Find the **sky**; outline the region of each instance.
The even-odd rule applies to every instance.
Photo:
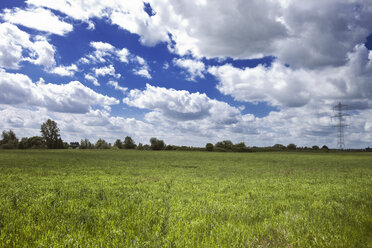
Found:
[[[167,145],[205,146],[207,142],[215,143],[222,140],[230,140],[235,143],[244,141],[247,146],[268,146],[293,143],[299,146],[327,145],[335,148],[337,144],[337,133],[334,106],[340,102],[347,105],[345,148],[364,148],[372,145],[372,2],[368,0],[315,0],[305,1],[283,0],[235,0],[231,1],[185,0],[170,1],[166,0],[131,1],[117,0],[0,0],[0,130],[12,129],[19,138],[40,135],[40,125],[49,118],[57,122],[63,141],[72,142],[87,138],[94,142],[100,138],[112,143],[129,135],[138,143],[148,144],[151,137],[162,138]]]

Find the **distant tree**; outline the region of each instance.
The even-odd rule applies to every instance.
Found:
[[[38,136],[34,136],[29,138],[26,137],[22,138],[20,142],[19,143],[19,149],[45,149],[46,147],[46,145],[42,138],[43,137]]]
[[[169,150],[167,151],[171,150],[174,150],[174,146],[170,145],[166,145],[164,149],[165,150]]]
[[[325,145],[323,145],[321,149],[321,150],[328,151],[330,149]]]
[[[19,149],[26,149],[30,148],[28,146],[29,141],[28,143],[28,139],[27,137],[23,137],[19,143],[18,146]]]
[[[121,140],[119,139],[117,139],[114,144],[114,147],[116,147],[120,149],[124,148],[123,147],[123,144]]]
[[[150,150],[151,149],[150,145],[146,144],[144,145],[143,146],[143,150]]]
[[[313,147],[312,145],[312,150],[319,150],[319,146],[315,145]]]
[[[42,137],[38,136],[34,136],[29,138],[30,148],[35,149],[43,149],[47,148],[46,144],[43,139]]]
[[[154,150],[163,150],[165,146],[165,144],[163,140],[158,140],[158,139],[153,137],[153,138],[150,139],[151,149]]]
[[[80,143],[80,149],[92,149],[93,147],[92,143],[88,140],[90,139],[84,138],[86,139],[82,139]]]
[[[227,150],[232,150],[233,144],[230,140],[223,140],[225,141],[217,142],[215,145],[215,147]]]
[[[244,152],[248,151],[248,150],[244,142],[239,142],[241,143],[234,144],[233,147],[233,151],[240,152]]]
[[[205,147],[206,151],[213,151],[214,147],[215,146],[211,143],[207,143]]]
[[[286,148],[284,145],[280,144],[276,144],[272,146],[274,147],[272,148],[275,148],[277,150],[285,150]]]
[[[46,122],[41,125],[41,131],[42,137],[46,144],[48,149],[52,149],[61,148],[64,146],[62,145],[61,147],[59,129],[56,122],[50,119],[49,118]]]
[[[136,145],[132,138],[130,136],[126,136],[123,143],[123,148],[126,149],[135,149]]]
[[[296,148],[297,148],[295,144],[292,143],[288,145],[287,148],[289,150],[296,150]]]
[[[99,139],[96,143],[95,145],[95,149],[109,149],[110,147],[108,143],[104,140],[103,139]]]
[[[143,150],[143,144],[141,143],[139,143],[137,147],[137,150]]]
[[[18,148],[18,139],[15,134],[12,130],[8,130],[10,131],[3,131],[2,134],[2,140],[0,140],[0,147],[4,149],[14,149]]]

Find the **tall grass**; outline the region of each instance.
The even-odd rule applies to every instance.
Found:
[[[372,155],[364,153],[312,154],[304,153],[255,153],[243,154],[231,153],[131,151],[127,150],[107,151],[87,150],[27,151],[0,151],[0,247],[221,247],[372,247]]]

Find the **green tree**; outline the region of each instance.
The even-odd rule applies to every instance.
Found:
[[[311,147],[313,148],[311,149],[315,150],[319,150],[319,146],[315,145]]]
[[[160,140],[154,137],[153,136],[150,140],[151,148],[151,150],[163,150],[165,146],[165,144],[163,140]]]
[[[0,147],[4,149],[14,149],[18,148],[18,139],[15,134],[12,130],[8,130],[10,131],[3,131],[2,134],[2,140],[0,140]]]
[[[213,151],[214,147],[212,143],[207,143],[205,147],[206,151]]]
[[[132,138],[130,136],[126,136],[124,140],[123,145],[124,149],[135,149],[136,147],[136,145]]]
[[[123,144],[121,140],[119,139],[117,139],[114,144],[114,147],[116,147],[120,149],[124,148],[123,147]]]
[[[45,142],[43,141],[42,137],[38,136],[34,136],[29,138],[26,137],[22,138],[20,142],[19,143],[19,148],[22,149],[42,149],[46,148]]]
[[[82,149],[92,149],[93,147],[92,143],[88,140],[90,139],[84,138],[86,139],[81,139],[80,146],[79,148]]]
[[[137,147],[137,150],[143,150],[143,144],[141,143],[139,143]]]
[[[96,143],[95,145],[95,149],[109,149],[110,147],[108,143],[104,140],[103,139],[99,139]]]
[[[241,143],[234,144],[233,147],[233,151],[240,152],[244,152],[248,151],[248,150],[244,142],[239,142]]]
[[[295,144],[292,143],[288,145],[287,148],[289,150],[296,150],[296,148],[297,148]]]
[[[57,123],[54,121],[50,119],[49,118],[46,122],[41,125],[41,131],[42,137],[46,144],[48,149],[52,149],[61,148],[64,146],[60,147],[60,143],[59,140],[60,136],[59,131],[61,130],[57,127]]]
[[[226,140],[218,142],[215,145],[215,147],[226,150],[232,150],[233,144],[230,140]]]
[[[284,145],[280,144],[276,144],[272,147],[276,149],[274,150],[285,150],[286,148]]]
[[[321,150],[326,151],[330,150],[329,149],[326,145],[323,145],[321,149]]]

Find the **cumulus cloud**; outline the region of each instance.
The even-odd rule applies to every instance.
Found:
[[[0,67],[11,69],[19,69],[19,64],[23,61],[27,61],[34,64],[43,66],[47,68],[55,67],[55,61],[54,57],[55,49],[48,41],[45,37],[41,36],[35,36],[32,41],[29,34],[21,30],[16,26],[12,24],[8,23],[0,23]]]
[[[180,67],[187,70],[189,74],[190,75],[186,78],[189,80],[194,82],[197,77],[201,78],[204,78],[203,72],[205,71],[205,66],[203,62],[190,59],[174,59],[173,62],[176,66]]]
[[[273,62],[270,68],[260,65],[254,68],[248,68],[242,69],[236,68],[231,65],[216,66],[209,68],[209,72],[215,76],[219,81],[217,88],[224,94],[233,96],[237,100],[251,102],[265,101],[278,106],[296,107],[303,106],[311,101],[367,101],[372,101],[372,89],[370,84],[372,77],[372,52],[367,50],[364,45],[357,45],[353,52],[349,53],[346,65],[338,67],[327,67],[318,70],[302,69],[295,69],[286,66],[277,61]]]
[[[127,2],[119,1],[100,1],[96,0],[90,1],[68,1],[62,0],[58,1],[50,0],[27,0],[26,2],[30,5],[44,7],[57,10],[77,20],[85,21],[89,24],[91,23],[90,19],[95,18],[108,18],[112,24],[116,25],[121,28],[140,35],[140,40],[143,44],[152,46],[162,41],[168,41],[168,34],[157,15],[150,17],[144,10],[144,3],[141,1],[131,1]]]
[[[133,73],[140,76],[150,79],[152,78],[149,72],[149,67],[145,59],[139,56],[135,56],[131,58],[131,61],[138,64],[137,68],[133,69]]]
[[[134,55],[130,53],[128,49],[125,48],[119,49],[106,42],[91,42],[90,44],[95,50],[91,53],[85,56],[79,60],[80,63],[87,64],[99,64],[112,63],[114,60],[122,62],[128,64],[130,63],[136,67],[132,70],[134,74],[150,79],[152,78],[150,74],[150,69],[145,59],[139,56]],[[120,78],[122,76],[119,74],[115,74],[115,69],[112,64],[98,68],[93,68],[93,71],[96,76],[101,76],[110,75],[116,78]],[[90,75],[88,80],[94,81],[93,80]]]
[[[289,64],[295,68],[318,68],[324,66],[340,66],[346,62],[346,55],[358,44],[363,43],[365,39],[372,31],[372,10],[370,1],[366,0],[351,1],[345,0],[336,0],[324,1],[316,0],[303,3],[298,1],[240,0],[232,2],[227,5],[225,1],[220,0],[211,2],[205,1],[162,1],[150,0],[149,4],[153,10],[153,15],[148,15],[144,9],[143,1],[124,2],[118,1],[80,1],[28,0],[27,4],[57,10],[75,19],[90,22],[92,18],[107,18],[111,23],[140,36],[140,40],[143,44],[152,46],[160,42],[166,42],[170,50],[182,56],[190,54],[195,57],[220,58],[230,57],[244,59],[254,58],[270,55],[277,57],[284,64]]]
[[[100,86],[100,84],[97,79],[97,77],[96,79],[93,75],[89,74],[85,74],[84,78],[89,81],[91,82],[96,86]]]
[[[95,74],[97,77],[101,76],[105,76],[109,75],[114,77],[116,78],[120,78],[121,76],[120,74],[116,74],[115,71],[115,67],[114,69],[113,65],[109,65],[109,66],[98,68],[94,68],[93,70]]]
[[[189,93],[188,91],[182,90],[167,89],[165,88],[152,86],[147,83],[145,91],[141,91],[136,89],[129,92],[126,98],[122,101],[130,106],[146,109],[153,110],[148,117],[154,118],[156,117],[163,118],[165,123],[167,119],[174,121],[184,121],[203,120],[208,119],[211,125],[222,125],[235,123],[239,120],[240,113],[237,109],[231,106],[226,103],[211,99],[207,95],[198,93]]]
[[[124,93],[126,92],[128,88],[120,86],[119,86],[118,82],[114,81],[109,81],[107,84],[114,87],[114,89],[120,91]]]
[[[54,68],[49,72],[56,74],[57,74],[61,76],[70,76],[70,77],[74,75],[77,70],[78,72],[78,69],[76,65],[74,64],[69,65],[71,66],[61,66],[63,65]]]
[[[50,111],[54,112],[83,113],[87,112],[94,106],[109,106],[119,103],[116,99],[111,97],[105,96],[95,92],[77,81],[73,81],[67,84],[61,84],[59,85],[50,83],[46,84],[41,80],[35,84],[27,75],[8,73],[1,69],[0,74],[0,87],[2,90],[0,94],[0,104],[19,105],[37,106],[46,108]]]
[[[90,43],[90,46],[95,49],[93,52],[84,57],[80,59],[80,62],[84,64],[93,63],[104,63],[108,61],[111,61],[111,59],[116,59],[124,63],[128,63],[128,59],[131,55],[128,49],[125,48],[119,49],[106,42],[98,42],[94,41]]]
[[[5,9],[2,14],[0,14],[1,18],[10,23],[18,24],[22,25],[26,27],[59,35],[64,35],[69,32],[73,31],[73,26],[70,24],[63,21],[49,10],[42,8],[28,8],[24,10],[19,8],[15,8],[13,9]]]

